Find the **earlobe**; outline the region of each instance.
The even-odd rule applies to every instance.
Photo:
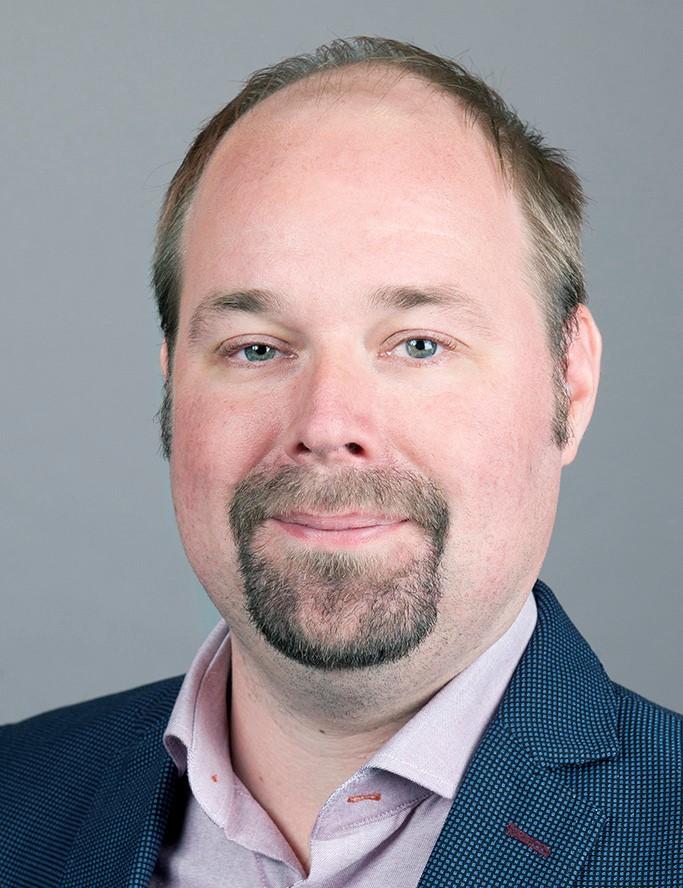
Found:
[[[160,364],[163,376],[165,382],[168,377],[168,350],[166,341],[164,338],[160,351]]]
[[[602,337],[592,314],[585,305],[580,305],[577,310],[577,332],[568,350],[567,359],[566,385],[570,400],[568,421],[573,433],[569,442],[563,452],[561,462],[562,466],[570,464],[576,456],[581,441],[590,421],[596,400],[599,381],[602,350]]]

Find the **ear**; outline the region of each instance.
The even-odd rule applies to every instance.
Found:
[[[590,311],[585,305],[580,305],[577,310],[578,333],[569,347],[566,380],[570,401],[568,420],[573,436],[562,452],[561,466],[569,465],[575,458],[581,441],[590,421],[597,395],[602,349],[602,337]]]
[[[161,346],[160,355],[160,363],[163,376],[165,382],[168,378],[168,350],[167,345],[165,337]]]

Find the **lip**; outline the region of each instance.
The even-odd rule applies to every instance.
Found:
[[[323,515],[296,512],[274,517],[275,520],[289,524],[294,524],[324,531],[338,531],[396,524],[401,523],[407,519],[400,517],[394,517],[372,514],[355,513]]]
[[[398,531],[403,524],[407,523],[407,519],[391,519],[375,516],[305,516],[306,521],[311,521],[337,524],[335,528],[312,526],[304,522],[304,516],[291,516],[269,519],[278,527],[289,536],[314,544],[330,544],[338,547],[354,546],[379,537],[389,536]]]

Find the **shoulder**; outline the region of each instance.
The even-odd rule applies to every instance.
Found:
[[[65,729],[75,732],[92,730],[99,725],[109,725],[114,729],[120,723],[124,729],[132,726],[130,719],[135,720],[135,714],[143,712],[151,703],[160,704],[170,696],[175,700],[184,676],[176,676],[122,691],[46,711],[20,721],[0,726],[0,740],[2,744],[20,742],[30,739],[36,742],[50,741],[63,734]]]
[[[677,767],[680,776],[683,747],[683,715],[656,703],[621,685],[612,681],[612,687],[615,693],[617,717],[617,732],[621,745],[621,759],[626,765],[630,762],[641,762],[655,771],[665,762]]]
[[[59,780],[70,771],[70,763],[77,762],[80,774],[102,762],[103,757],[131,743],[154,725],[168,720],[184,676],[177,676],[130,689],[44,712],[21,721],[0,726],[0,784],[6,792],[14,784],[27,790],[36,781]]]
[[[617,747],[613,756],[574,767],[565,772],[575,792],[590,799],[603,812],[604,820],[601,835],[585,868],[581,885],[637,885],[674,884],[665,880],[674,873],[679,874],[683,850],[681,839],[683,824],[683,716],[612,681],[615,703],[615,732]]]
[[[150,736],[161,737],[181,685],[183,675],[45,712],[0,728],[0,795],[3,815],[0,819],[0,847],[5,849],[0,856],[0,884],[5,885],[56,885],[74,843],[84,824],[98,820],[92,806],[99,793],[114,794],[117,781],[125,781],[127,764],[139,749],[145,750]],[[37,846],[41,849],[39,878],[34,850]]]
[[[606,819],[602,841],[603,859],[612,854],[614,867],[619,859],[626,872],[628,861],[637,860],[667,872],[675,855],[673,849],[678,847],[680,853],[681,829],[683,825],[683,716],[644,697],[612,680],[611,685],[614,693],[615,735],[617,747],[611,757],[585,764],[573,769],[572,780],[575,789],[591,798],[605,813]]]

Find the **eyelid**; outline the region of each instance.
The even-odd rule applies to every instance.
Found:
[[[267,337],[252,337],[241,341],[224,343],[219,346],[216,352],[220,357],[231,357],[251,345],[266,345],[288,356],[292,356],[293,352],[287,352],[283,349],[269,341]],[[237,362],[247,364],[248,362]]]
[[[410,331],[401,331],[393,336],[390,340],[393,344],[381,353],[383,355],[389,354],[396,346],[413,339],[423,339],[435,342],[450,351],[456,350],[459,346],[458,341],[448,335],[439,333],[439,334],[423,330],[418,332]]]

